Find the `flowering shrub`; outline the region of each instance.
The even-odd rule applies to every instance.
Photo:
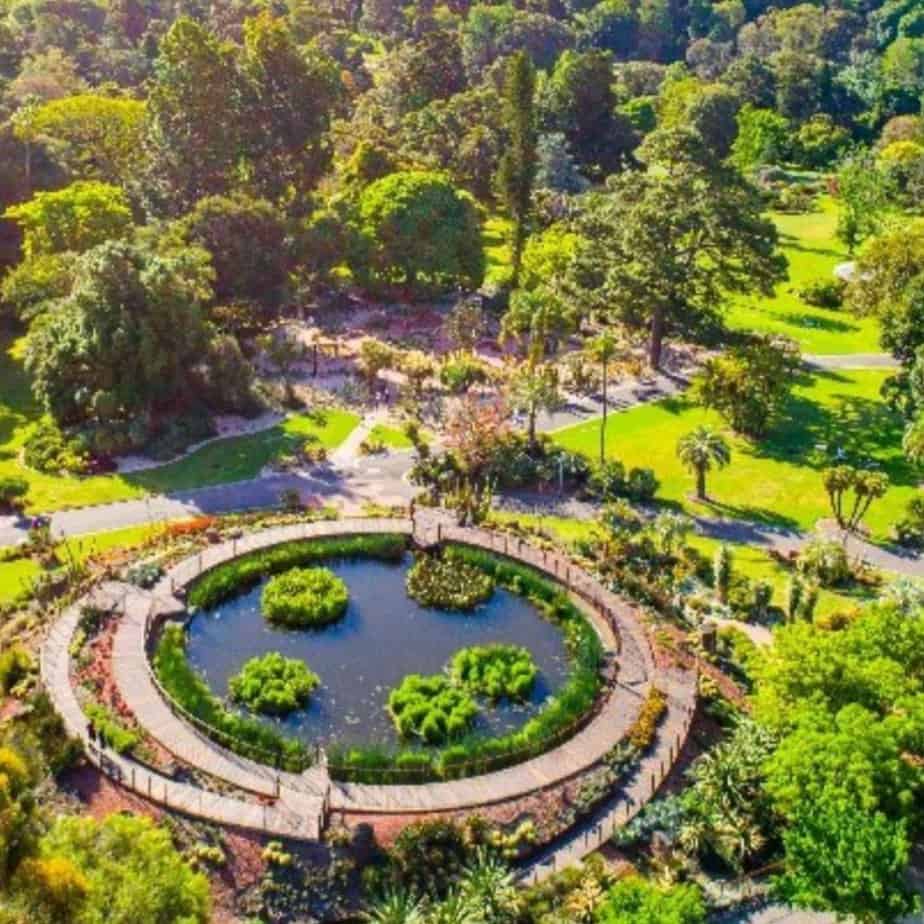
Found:
[[[529,651],[524,647],[508,644],[493,644],[465,648],[454,654],[450,668],[451,677],[456,684],[474,693],[486,696],[493,701],[506,697],[512,699],[525,699],[532,690],[538,671]]]
[[[302,568],[289,570],[269,580],[263,590],[261,600],[263,613],[269,621],[291,628],[322,626],[335,621],[343,615],[348,601],[348,591],[345,583],[326,568]]]
[[[424,606],[446,609],[471,610],[491,597],[495,584],[490,576],[480,569],[459,561],[450,561],[427,555],[420,555],[407,573],[406,584],[408,595]]]
[[[652,687],[647,696],[634,723],[630,729],[627,737],[630,744],[641,752],[646,751],[654,742],[657,727],[667,708],[667,701],[665,693],[658,688]]]
[[[446,677],[439,675],[427,677],[417,674],[407,675],[389,695],[387,709],[401,737],[419,737],[429,744],[439,744],[462,735],[467,731],[478,712],[478,706],[466,691],[454,686]]]
[[[275,715],[285,715],[306,704],[311,693],[321,680],[300,660],[286,658],[278,652],[270,652],[260,657],[248,659],[239,673],[230,679],[229,683],[232,699],[255,711]]]

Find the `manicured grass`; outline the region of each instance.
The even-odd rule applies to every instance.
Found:
[[[30,486],[27,502],[29,512],[49,512],[69,507],[87,506],[140,497],[149,492],[168,493],[255,477],[265,465],[280,455],[292,451],[309,437],[314,437],[329,450],[338,446],[358,423],[358,416],[347,412],[333,411],[294,415],[275,427],[261,433],[221,440],[207,445],[188,457],[165,466],[129,475],[102,475],[83,478],[39,473],[24,466],[18,457],[32,427],[40,418],[41,411],[32,398],[28,376],[23,367],[25,338],[0,333],[0,475],[18,475],[26,478]]]
[[[884,499],[875,502],[865,521],[877,539],[886,539],[921,477],[920,470],[906,462],[901,451],[902,421],[879,399],[879,389],[887,371],[863,370],[802,375],[794,391],[781,424],[763,442],[751,443],[725,430],[732,447],[732,465],[709,475],[708,488],[713,504],[701,505],[690,498],[694,482],[675,457],[678,438],[700,423],[723,428],[721,419],[684,397],[665,400],[611,415],[607,427],[607,453],[628,466],[652,467],[661,481],[658,497],[693,513],[746,519],[778,526],[811,529],[819,519],[831,516],[821,481],[821,471],[835,460],[835,451],[842,450],[844,462],[865,466],[878,465],[891,478],[892,486]],[[598,419],[556,432],[555,440],[563,446],[593,457],[597,451],[600,423]]]
[[[819,279],[832,279],[835,265],[850,259],[845,249],[835,235],[838,207],[830,197],[822,197],[820,211],[802,215],[774,213],[773,218],[781,234],[781,242],[789,262],[789,279],[778,286],[774,297],[768,299],[759,295],[735,298],[725,319],[730,328],[784,334],[797,340],[805,353],[837,353],[880,352],[877,322],[870,318],[856,318],[847,311],[830,310],[809,306],[798,297],[797,290],[807,283]]]
[[[359,422],[359,418],[350,412],[325,410],[314,413],[294,415],[272,428],[263,432],[239,437],[234,437],[208,444],[190,456],[171,464],[125,477],[150,492],[164,493],[191,489],[202,486],[232,482],[253,478],[276,457],[294,451],[309,438],[315,437],[319,444],[330,450],[340,445]]]
[[[42,571],[41,567],[30,559],[17,559],[10,561],[0,562],[0,604],[5,604],[14,600],[30,586],[34,580]]]
[[[379,442],[389,449],[402,450],[413,448],[412,442],[401,429],[381,424],[376,424],[371,430],[367,438],[369,442]]]
[[[512,225],[509,220],[496,214],[485,219],[483,226],[482,239],[486,265],[485,278],[485,283],[491,285],[502,285],[508,283],[512,270],[511,264],[510,237]]]

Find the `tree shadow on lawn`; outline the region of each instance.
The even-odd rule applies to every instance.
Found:
[[[819,471],[832,465],[847,464],[862,468],[873,468],[885,472],[893,485],[915,486],[920,481],[921,471],[906,460],[901,450],[904,421],[880,399],[835,393],[822,400],[812,400],[804,395],[792,394],[787,402],[782,421],[764,440],[750,445],[754,457],[772,459],[809,467]],[[830,371],[817,373],[813,378],[849,382],[847,378]],[[810,381],[811,377],[805,376],[802,381]]]
[[[778,530],[799,530],[799,523],[795,519],[779,511],[759,506],[744,504],[732,504],[710,497],[706,502],[699,501],[691,502],[690,509],[695,515],[705,517],[710,516],[728,519],[748,521]]]
[[[780,243],[783,248],[801,253],[812,254],[831,258],[840,261],[844,261],[845,257],[842,251],[829,247],[817,246],[809,246],[802,242],[799,238],[789,234],[780,234]]]
[[[770,312],[776,320],[798,327],[823,331],[830,333],[851,333],[860,330],[860,326],[820,315],[807,313],[780,311]]]

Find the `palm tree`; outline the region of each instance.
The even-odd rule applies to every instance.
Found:
[[[606,434],[608,407],[608,392],[607,394],[609,364],[618,352],[619,343],[610,333],[604,332],[589,342],[587,348],[590,355],[595,361],[600,363],[602,376],[602,421],[600,435],[600,464],[604,465],[605,459]]]
[[[677,454],[682,464],[696,476],[696,497],[701,500],[706,500],[706,475],[714,465],[720,469],[730,463],[730,448],[725,439],[717,432],[702,424],[679,439],[677,446]]]

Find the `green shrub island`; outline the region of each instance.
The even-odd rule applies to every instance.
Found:
[[[186,635],[182,626],[174,624],[166,626],[157,646],[153,660],[156,676],[166,692],[178,705],[203,726],[209,736],[236,753],[266,763],[275,764],[294,772],[300,772],[310,765],[308,752],[302,743],[294,739],[285,737],[259,719],[244,716],[226,708],[220,699],[214,695],[205,681],[190,665],[186,657]]]
[[[478,712],[478,707],[472,698],[464,689],[454,686],[449,679],[441,675],[427,677],[417,674],[406,676],[389,695],[387,708],[400,735],[405,738],[418,737],[428,744],[435,745],[460,737],[468,731]]]
[[[421,605],[440,609],[469,611],[491,598],[494,588],[494,582],[490,575],[478,568],[459,561],[445,559],[430,555],[420,555],[408,572],[406,582],[408,594]]]
[[[572,735],[589,714],[601,687],[600,668],[602,647],[596,632],[560,585],[546,578],[533,568],[482,550],[451,544],[444,550],[444,561],[456,568],[460,565],[476,568],[491,576],[495,583],[526,598],[549,620],[561,628],[569,655],[570,673],[565,683],[520,729],[499,737],[488,737],[471,734],[435,749],[407,748],[396,751],[383,747],[360,746],[343,748],[333,747],[328,752],[328,766],[333,779],[380,783],[404,783],[437,779],[454,779],[495,770],[532,758],[556,746]]]
[[[291,628],[300,628],[324,626],[341,618],[346,610],[349,596],[346,584],[327,568],[301,568],[288,571],[269,580],[263,590],[261,597],[261,608],[266,618],[272,623]]]
[[[230,679],[229,684],[232,699],[243,704],[254,711],[274,715],[285,715],[307,704],[311,693],[318,685],[321,679],[300,660],[287,658],[278,652],[270,652],[262,656],[249,659],[238,674]]]
[[[454,683],[474,694],[484,696],[493,701],[505,698],[524,701],[531,693],[537,676],[538,670],[529,651],[525,647],[509,644],[492,644],[465,648],[456,653],[451,661],[450,674]]]
[[[407,543],[406,537],[396,534],[381,534],[323,538],[294,541],[249,553],[224,563],[209,571],[192,585],[187,596],[188,605],[197,608],[209,608],[253,586],[266,576],[280,573],[293,568],[328,559],[365,557],[397,562],[404,554]]]

